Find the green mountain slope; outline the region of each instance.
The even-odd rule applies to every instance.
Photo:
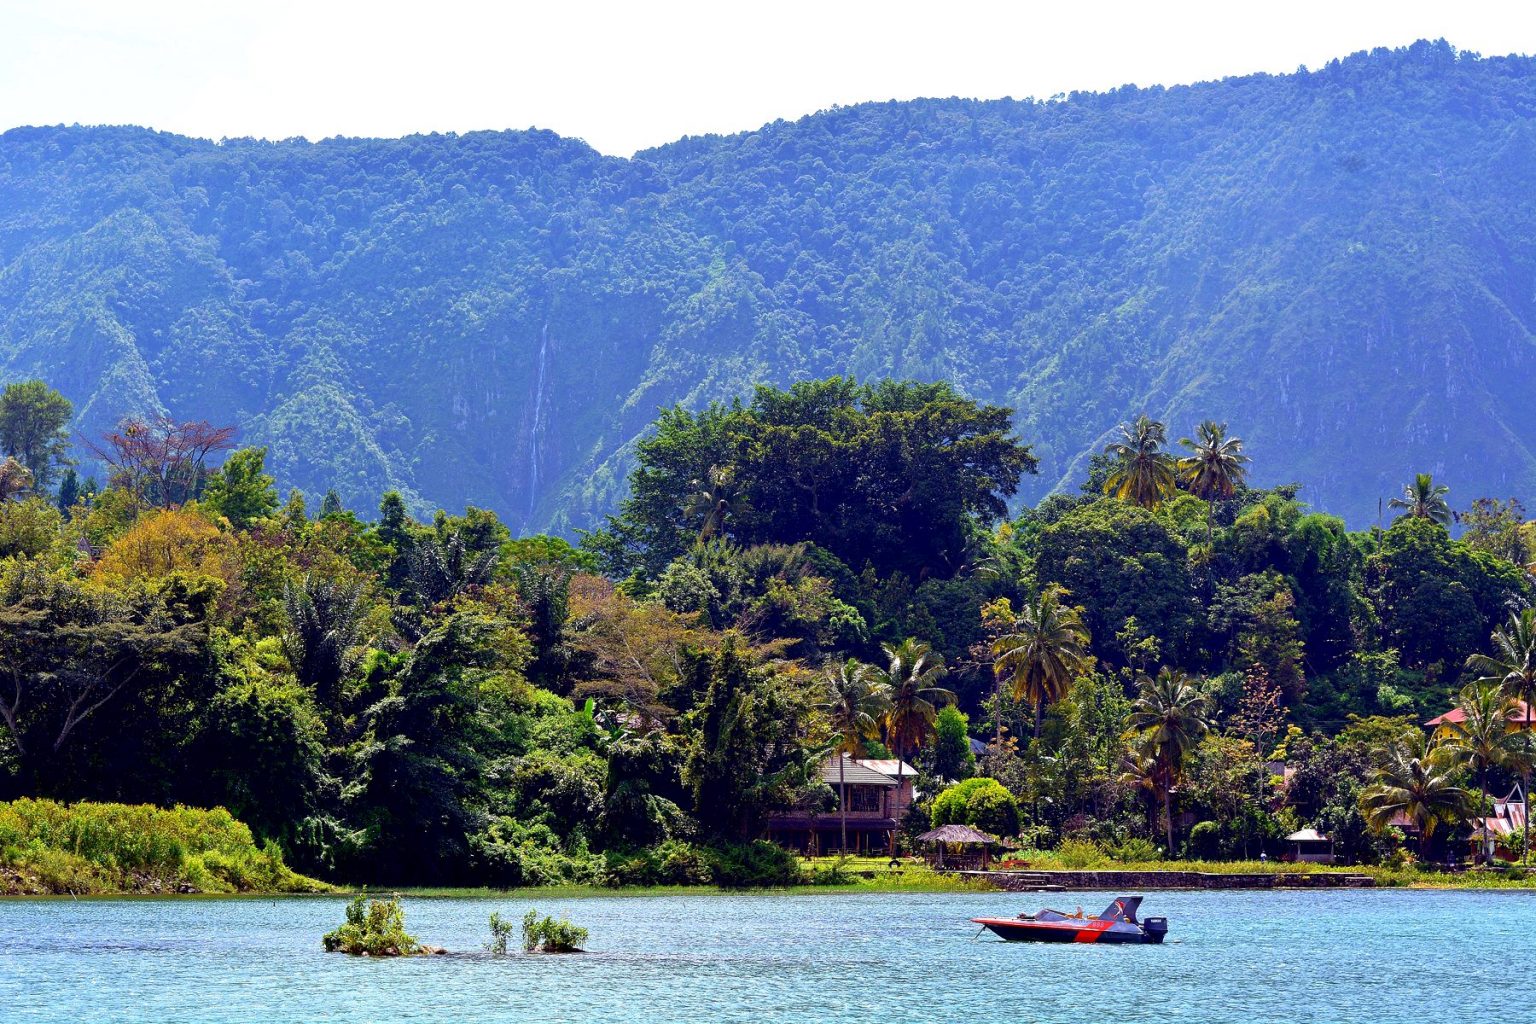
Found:
[[[1441,43],[1353,56],[1315,72],[1035,102],[931,100],[840,108],[739,136],[688,139],[621,161],[545,132],[309,142],[199,141],[130,128],[28,128],[0,135],[0,378],[42,376],[76,402],[80,430],[94,432],[133,410],[239,422],[245,441],[269,444],[280,479],[362,505],[387,486],[422,504],[492,506],[519,530],[589,526],[617,501],[634,439],[662,405],[736,396],[751,385],[842,372],[952,379],[967,393],[1016,406],[1019,429],[1043,458],[1025,498],[1073,483],[1115,422],[1143,409],[1169,419],[1176,436],[1207,415],[1227,419],[1248,441],[1259,483],[1304,479],[1310,501],[1364,523],[1413,470],[1434,471],[1461,501],[1536,490],[1536,346],[1536,60],[1470,58]]]

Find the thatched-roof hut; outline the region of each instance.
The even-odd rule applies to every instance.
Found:
[[[917,841],[929,847],[925,857],[935,868],[966,868],[979,864],[980,870],[986,870],[990,864],[991,847],[1004,844],[998,838],[965,825],[957,824],[946,824],[919,836]],[[946,858],[946,850],[949,846],[957,848],[957,852]]]

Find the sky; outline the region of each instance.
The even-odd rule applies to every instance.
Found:
[[[1260,71],[1285,73],[1364,49],[1438,38],[1481,54],[1536,53],[1536,2],[1305,0],[979,2],[675,0],[624,3],[431,0],[411,3],[272,0],[0,0],[0,129],[37,124],[134,124],[201,137],[324,138],[538,127],[581,138],[604,153],[623,156],[691,134],[738,132],[838,105],[924,96],[1045,98],[1063,92],[1200,81]]]

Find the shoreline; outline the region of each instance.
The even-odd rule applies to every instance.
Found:
[[[1499,892],[1536,894],[1536,879],[1496,884],[1480,881],[1466,883],[1430,876],[1388,884],[1348,885],[1337,882],[1295,882],[1295,876],[1282,876],[1271,882],[1259,882],[1246,877],[1232,884],[1199,884],[1153,878],[1159,872],[1081,871],[1061,874],[1099,877],[1065,879],[1042,886],[996,884],[992,879],[967,876],[962,883],[909,884],[897,887],[874,884],[820,885],[728,889],[710,886],[608,887],[596,885],[549,886],[508,889],[473,887],[334,887],[328,891],[222,892],[190,893],[156,892],[0,894],[0,904],[23,902],[176,901],[236,901],[294,899],[349,899],[361,892],[423,900],[657,898],[684,896],[784,896],[861,895],[895,897],[903,895],[983,894],[990,893],[1017,895],[1026,893],[1160,891],[1227,893],[1232,892],[1295,892],[1317,890],[1381,893],[1420,891],[1449,892]],[[1116,875],[1135,875],[1137,879],[1106,877]],[[1182,877],[1190,872],[1163,872]]]

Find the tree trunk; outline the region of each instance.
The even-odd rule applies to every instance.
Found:
[[[1042,726],[1044,698],[1043,696],[1036,699],[1034,710],[1034,740],[1039,741]]]
[[[995,744],[1000,750],[1003,739],[1002,731],[1003,727],[1001,716],[1002,702],[1001,698],[1002,680],[999,679],[995,688],[994,697],[995,739]]]
[[[1164,787],[1164,801],[1165,833],[1169,860],[1174,859],[1173,827],[1172,812],[1172,788],[1171,783]]]
[[[847,857],[847,796],[844,771],[845,756],[840,750],[838,754],[839,776],[839,809],[841,832],[840,856]]]
[[[1486,762],[1481,762],[1479,766],[1479,776],[1480,798],[1478,822],[1484,833],[1483,837],[1479,842],[1480,861],[1485,864],[1490,864],[1492,859],[1489,847],[1489,838],[1487,821],[1489,806],[1489,801],[1486,783]]]

